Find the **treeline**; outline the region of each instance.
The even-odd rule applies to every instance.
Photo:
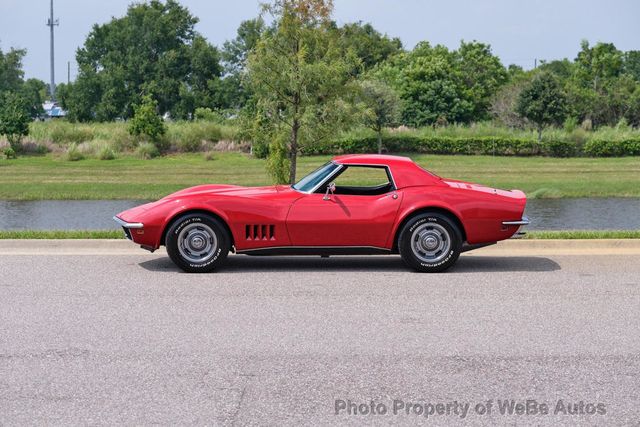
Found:
[[[353,23],[338,26],[332,18],[332,0],[274,0],[264,6],[260,17],[240,23],[236,37],[217,48],[194,29],[199,20],[176,0],[151,1],[129,5],[126,15],[94,27],[76,56],[79,72],[75,82],[57,86],[57,99],[68,114],[68,120],[80,122],[130,120],[141,110],[147,118],[150,112],[176,120],[194,120],[199,117],[236,121],[243,137],[253,142],[257,151],[269,156],[271,170],[278,181],[294,180],[296,154],[335,139],[339,132],[365,126],[377,132],[377,151],[383,148],[383,129],[402,125],[412,128],[491,121],[511,128],[536,128],[540,143],[543,128],[552,125],[589,130],[604,126],[640,127],[640,51],[623,52],[610,43],[591,44],[583,41],[575,58],[544,62],[533,71],[502,63],[487,44],[478,41],[462,42],[456,50],[423,41],[409,51],[398,39],[382,34],[369,24]],[[12,50],[0,56],[0,96],[14,98],[5,105],[16,105],[19,98],[32,118],[42,113],[39,108],[47,86],[34,78],[24,82],[20,64],[24,51]],[[130,126],[134,133],[150,129],[150,140],[161,141],[162,124],[151,118],[151,129],[143,122]]]

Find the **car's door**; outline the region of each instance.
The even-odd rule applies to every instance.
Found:
[[[391,180],[390,175],[384,167],[349,166],[336,180],[336,194],[326,194],[326,184],[315,193],[305,195],[294,202],[287,217],[287,229],[293,246],[366,246],[384,248],[392,229],[401,199]]]

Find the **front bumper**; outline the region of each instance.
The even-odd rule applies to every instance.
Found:
[[[526,232],[522,231],[522,228],[530,224],[529,218],[523,215],[522,219],[514,221],[503,221],[502,224],[503,228],[505,229],[510,226],[518,226],[518,228],[511,238],[516,239],[524,237],[526,234]]]
[[[144,228],[144,224],[138,222],[134,223],[127,222],[116,216],[115,217],[114,215],[113,220],[117,223],[123,228],[126,238],[133,241],[133,238],[131,233],[131,229],[136,229],[140,230]]]

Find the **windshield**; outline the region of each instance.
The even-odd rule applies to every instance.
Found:
[[[328,162],[310,174],[306,176],[293,186],[293,188],[299,191],[304,192],[310,192],[312,191],[329,176],[333,174],[340,166],[337,164],[332,162]]]

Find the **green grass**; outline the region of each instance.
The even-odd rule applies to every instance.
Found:
[[[5,239],[125,239],[123,232],[119,230],[63,231],[45,231],[23,230],[15,231],[0,231],[0,240]],[[593,239],[640,239],[640,231],[534,231],[527,234],[526,239],[531,240],[566,239],[570,240]]]
[[[573,231],[533,231],[526,234],[526,239],[538,240],[559,239],[575,240],[592,239],[640,239],[640,231],[608,230],[600,230],[596,231],[584,230],[577,230]]]
[[[181,154],[146,160],[123,155],[113,160],[86,159],[72,162],[65,159],[63,155],[22,156],[15,160],[0,160],[0,200],[64,200],[129,199],[152,200],[186,187],[207,183],[234,184],[251,186],[271,184],[264,161],[242,153],[219,152],[208,162],[202,154]],[[640,197],[640,157],[617,158],[575,158],[567,159],[534,157],[528,158],[477,156],[457,156],[411,155],[419,164],[443,177],[466,180],[505,189],[521,188],[530,198],[595,197]],[[298,178],[329,160],[330,156],[313,156],[299,158]]]
[[[0,230],[0,240],[5,239],[125,239],[124,233],[120,230],[80,230],[66,231],[54,230],[50,231],[28,230],[4,231]]]

